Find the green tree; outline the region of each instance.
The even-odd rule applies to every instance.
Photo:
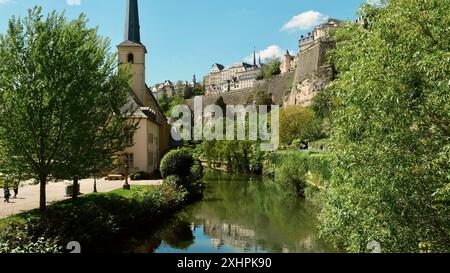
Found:
[[[383,252],[417,252],[421,251],[450,252],[450,202],[449,198],[450,148],[449,140],[450,128],[450,88],[449,84],[450,67],[449,63],[450,51],[450,6],[448,1],[436,0],[392,0],[379,7],[363,6],[361,13],[366,18],[363,25],[349,25],[338,31],[337,35],[339,43],[333,57],[339,76],[334,87],[334,93],[342,104],[334,112],[335,125],[333,129],[333,138],[336,142],[333,154],[333,175],[320,218],[322,234],[338,245],[355,252],[365,251],[368,243],[374,240],[380,242]]]
[[[161,109],[164,113],[168,112],[170,109],[171,98],[170,98],[164,91],[162,95],[158,97],[157,101]]]
[[[311,140],[317,139],[322,136],[321,133],[320,121],[316,118],[314,113],[311,109],[296,105],[291,105],[293,106],[288,106],[282,109],[280,113],[280,142],[283,144],[290,145],[294,139]]]
[[[279,59],[272,59],[274,60],[270,60],[264,67],[264,76],[265,78],[269,78],[273,76],[278,75],[281,73],[281,63]]]
[[[166,116],[171,116],[172,109],[177,106],[180,105],[184,104],[184,97],[180,95],[174,96],[176,97],[171,98],[169,106],[169,110],[167,111]]]
[[[68,166],[67,175],[74,176],[95,159],[105,159],[122,139],[130,127],[125,126],[125,120],[118,109],[126,103],[126,91],[124,87],[127,82],[123,73],[116,70],[115,58],[109,54],[109,44],[107,40],[99,38],[96,30],[87,28],[85,16],[81,15],[77,20],[69,21],[62,15],[53,12],[44,18],[41,8],[37,7],[29,11],[28,16],[23,19],[12,18],[9,22],[7,33],[0,36],[0,142],[9,164],[20,168],[20,172],[32,174],[40,184],[40,210],[46,209],[46,183],[52,178],[60,176],[64,166]],[[112,142],[105,147],[106,139]],[[123,125],[123,130],[117,130]]]
[[[193,87],[193,96],[201,96],[205,95],[205,89],[203,85],[197,84]]]

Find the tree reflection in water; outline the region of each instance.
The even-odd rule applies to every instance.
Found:
[[[305,201],[294,199],[286,194],[275,182],[258,177],[250,177],[239,174],[227,174],[215,172],[208,172],[204,179],[208,184],[203,201],[194,204],[172,218],[157,232],[153,234],[152,239],[141,243],[139,247],[133,249],[138,252],[197,252],[201,253],[218,252],[329,252],[334,250],[318,238],[315,219],[316,211],[313,205]]]

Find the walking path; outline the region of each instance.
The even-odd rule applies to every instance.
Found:
[[[16,199],[10,199],[10,203],[3,203],[3,189],[0,191],[0,219],[23,212],[35,209],[39,207],[39,185],[25,185],[19,189],[19,193]],[[46,193],[47,204],[50,204],[59,201],[65,200],[71,198],[65,196],[65,187],[73,182],[70,181],[64,181],[60,182],[47,184]],[[97,182],[97,192],[109,192],[120,188],[124,185],[124,181],[108,181],[104,179],[99,179]],[[80,180],[80,192],[84,194],[93,193],[94,180],[92,179]],[[149,181],[128,181],[132,185],[160,185],[163,180],[151,180]],[[11,198],[14,194],[11,189]]]

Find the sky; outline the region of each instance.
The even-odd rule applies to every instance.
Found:
[[[356,19],[359,6],[368,0],[201,0],[139,0],[141,39],[148,51],[146,62],[146,79],[148,86],[168,80],[174,81],[181,80],[191,81],[194,73],[199,81],[208,73],[214,63],[218,63],[228,66],[241,61],[252,61],[253,49],[265,59],[279,57],[289,50],[295,54],[298,50],[298,39],[312,30],[314,26],[330,18],[343,19]],[[68,18],[76,18],[81,13],[86,13],[90,27],[98,27],[100,35],[111,38],[111,51],[116,51],[116,45],[123,41],[126,5],[126,0],[0,0],[0,33],[5,33],[10,16],[25,17],[28,9],[36,5],[42,6],[45,13],[55,10],[64,11]]]

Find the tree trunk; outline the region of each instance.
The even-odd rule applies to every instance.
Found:
[[[39,182],[40,184],[40,209],[41,211],[45,211],[46,209],[46,182],[47,178],[45,177],[41,177]]]
[[[97,180],[95,176],[94,179],[94,193],[95,193],[99,192],[97,190]]]
[[[72,199],[73,201],[77,200],[78,194],[78,188],[79,184],[78,182],[78,178],[74,178],[73,182],[73,186]]]
[[[243,164],[244,174],[250,174],[250,169],[249,165],[248,152],[246,148],[243,149],[244,154],[243,157],[244,161]]]

